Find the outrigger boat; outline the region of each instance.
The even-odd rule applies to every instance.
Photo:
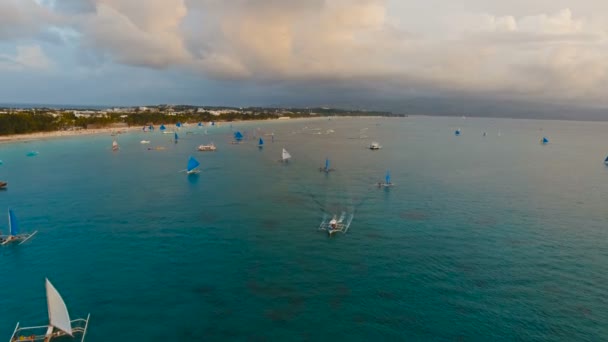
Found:
[[[234,142],[233,140],[232,144],[239,144],[244,138],[243,134],[239,131],[238,131],[234,133]]]
[[[186,170],[182,170],[184,171],[189,175],[193,174],[197,174],[201,171],[197,169],[200,164],[194,157],[190,156],[188,161],[187,168]]]
[[[319,171],[322,172],[328,173],[335,170],[336,169],[330,168],[330,162],[328,158],[326,158],[325,162],[325,166],[319,168]]]
[[[18,223],[16,217],[14,213],[11,209],[8,209],[8,228],[9,232],[8,236],[4,237],[0,236],[0,245],[6,245],[15,242],[19,242],[19,245],[24,243],[32,237],[37,233],[37,231],[27,234],[19,234],[19,228]]]
[[[9,342],[26,341],[38,341],[49,342],[57,340],[67,336],[74,338],[80,334],[80,341],[83,342],[87,332],[90,315],[89,313],[86,319],[82,318],[71,320],[65,303],[59,293],[47,278],[45,283],[49,318],[49,324],[45,326],[21,327],[17,324]]]
[[[346,233],[355,215],[351,214],[348,218],[346,222],[345,221],[346,217],[346,213],[343,211],[339,218],[335,215],[329,220],[327,215],[325,215],[318,229],[321,230],[327,231],[329,236],[331,236],[335,233],[339,232],[342,233]]]
[[[197,151],[216,151],[217,148],[216,147],[213,142],[211,144],[205,145],[199,145],[197,149],[199,150]]]
[[[284,148],[282,150],[282,157],[281,161],[285,163],[287,163],[291,158],[291,156],[289,152]]]
[[[116,140],[114,140],[112,144],[112,151],[117,151],[119,150],[119,146]]]
[[[389,170],[387,170],[385,177],[385,181],[384,183],[380,182],[378,182],[378,186],[379,188],[384,187],[391,187],[395,185],[395,184],[391,182],[391,178]]]
[[[372,142],[369,147],[370,150],[378,150],[382,148],[382,146],[377,142]]]

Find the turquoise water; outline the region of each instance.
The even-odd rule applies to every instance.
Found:
[[[253,134],[276,132],[275,144],[267,136],[265,149],[259,151],[255,140],[231,146],[231,126],[208,128],[209,135],[187,134],[185,128],[177,145],[160,133],[132,133],[119,136],[120,152],[111,153],[111,136],[78,137],[0,145],[0,179],[8,179],[9,189],[0,193],[0,222],[5,222],[7,206],[13,208],[23,229],[40,231],[28,244],[0,248],[0,339],[9,337],[17,321],[29,326],[47,323],[43,277],[48,277],[63,296],[73,318],[92,313],[87,341],[267,340],[321,341],[328,340],[599,341],[608,339],[608,169],[602,162],[608,152],[608,123],[493,119],[412,117],[399,119],[375,118],[234,123],[232,128]],[[355,217],[348,233],[331,238],[316,229],[325,213],[353,212]],[[202,174],[190,178],[182,173],[191,154],[201,162]],[[396,186],[387,191],[373,186],[382,179],[389,168]],[[219,147],[216,153],[195,152],[196,145],[212,141]],[[317,171],[327,155],[336,171],[328,175]],[[277,162],[284,146],[294,156],[289,166]],[[147,151],[142,138],[167,147],[166,151]],[[385,147],[378,152],[364,149],[374,139]],[[41,151],[37,157],[25,157],[29,150]],[[548,146],[538,143],[542,135],[550,139]],[[453,135],[455,128],[463,129],[460,138]],[[315,135],[330,129],[336,133]]]

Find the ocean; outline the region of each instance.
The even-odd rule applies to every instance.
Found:
[[[23,232],[39,230],[25,245],[0,247],[0,337],[8,340],[17,322],[29,326],[48,323],[44,284],[47,276],[64,298],[72,319],[92,313],[86,341],[226,341],[391,341],[599,341],[608,339],[608,168],[602,163],[608,152],[608,122],[596,122],[428,117],[400,118],[342,118],[229,123],[203,130],[193,126],[181,128],[179,144],[172,143],[172,134],[138,132],[119,135],[120,151],[111,152],[112,136],[70,137],[0,145],[0,180],[8,180],[8,189],[0,193],[0,222],[6,222],[6,209],[13,208]],[[355,214],[349,231],[330,238],[317,228],[324,216],[343,212]],[[192,177],[182,173],[191,154],[201,162],[201,174]],[[381,190],[376,186],[388,169],[395,187]],[[241,145],[230,144],[233,131],[242,130],[247,138]],[[214,141],[218,152],[196,152],[197,145]],[[328,174],[318,171],[328,156],[335,171]],[[294,158],[286,165],[278,161],[285,147]],[[365,147],[377,140],[384,148],[374,152]],[[265,137],[264,149],[257,149],[257,135]],[[30,150],[40,151],[37,157],[26,157]],[[150,145],[139,144],[141,139],[152,140]],[[146,150],[161,145],[167,150]],[[550,144],[538,143],[546,135]]]

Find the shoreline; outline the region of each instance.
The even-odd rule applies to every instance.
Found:
[[[21,134],[0,136],[0,144],[16,142],[24,142],[42,140],[60,138],[64,137],[83,136],[105,134],[109,135],[113,132],[122,132],[126,131],[129,132],[142,129],[139,127],[121,127],[119,128],[106,128],[86,129],[67,131],[61,131],[41,132]]]
[[[128,127],[123,127],[86,129],[63,131],[40,132],[0,136],[0,144],[34,141],[52,139],[67,137],[84,136],[105,134],[109,135],[113,132],[120,132],[129,133],[142,130],[142,126],[132,126]],[[216,123],[220,123],[222,126],[227,124],[236,123],[243,124],[259,122],[288,122],[325,119],[328,117],[298,117],[283,120],[277,119],[270,120],[266,119],[241,120],[229,121],[215,121]],[[329,117],[333,119],[340,118],[358,118],[377,119],[382,117],[380,116],[342,116],[338,117]],[[192,125],[196,123],[186,123]]]

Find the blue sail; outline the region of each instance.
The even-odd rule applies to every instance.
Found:
[[[385,178],[385,183],[387,184],[391,184],[391,178],[389,170],[387,170]]]
[[[264,144],[264,142],[262,138],[259,138],[259,146],[263,146]]]
[[[215,122],[214,121],[210,123],[212,124],[210,125],[215,126]]]
[[[604,161],[605,164],[608,165],[608,155]],[[1,160],[0,162],[1,164]]]
[[[325,165],[325,170],[329,170],[330,168],[330,162],[328,158],[326,158]]]
[[[239,131],[237,131],[234,135],[234,137],[236,141],[240,141],[243,140],[243,136],[241,132]]]
[[[178,135],[175,131],[174,136],[174,138],[177,142],[178,138]]]
[[[176,125],[176,127],[180,128],[182,126],[181,122],[177,122]]]
[[[545,144],[546,144],[550,141],[545,137],[542,138],[542,143]]]
[[[16,217],[14,213],[11,209],[8,210],[9,216],[9,235],[18,235],[19,232],[18,225]]]
[[[152,125],[151,124],[148,128],[150,129],[148,130],[154,130],[154,126]]]
[[[459,130],[458,128],[455,132],[455,135],[458,136],[461,134],[460,128]]]
[[[201,164],[193,157],[191,155],[188,161],[187,170],[189,172],[198,167]]]
[[[162,131],[166,130],[166,126],[165,128],[164,124],[161,124],[160,129]]]
[[[202,121],[201,123],[200,121],[198,124],[198,127],[202,127],[203,125]]]

